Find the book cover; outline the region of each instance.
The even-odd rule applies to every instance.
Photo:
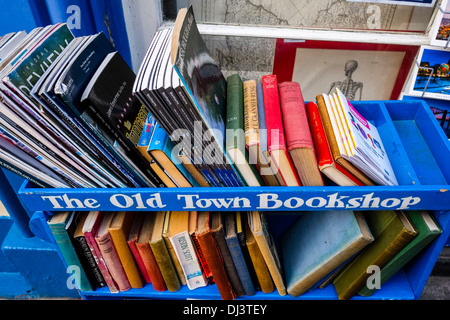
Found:
[[[271,275],[261,251],[254,235],[250,228],[248,221],[246,219],[246,223],[244,225],[243,224],[246,242],[246,246],[248,249],[250,258],[255,271],[255,274],[257,278],[260,288],[263,293],[272,293],[275,289],[275,285],[272,279]]]
[[[90,211],[84,225],[82,231],[86,239],[88,245],[92,253],[106,283],[111,293],[115,293],[120,292],[106,264],[105,260],[102,255],[99,247],[96,241],[95,242],[95,237],[100,226],[102,218],[101,212],[97,211]]]
[[[375,212],[365,212],[364,215],[368,225],[375,240],[355,256],[337,276],[334,280],[333,283],[340,300],[347,300],[354,296],[365,285],[370,273],[366,273],[369,266],[377,266],[381,269],[401,250],[415,238],[417,231],[403,211],[377,211]]]
[[[277,246],[269,229],[269,227],[263,213],[254,211],[248,213],[248,220],[251,231],[257,243],[274,283],[280,295],[283,296],[287,294],[283,270],[281,266],[281,261]]]
[[[135,212],[125,212],[121,211],[115,213],[108,230],[112,239],[121,263],[132,288],[141,288],[145,285],[141,275],[127,242],[128,237],[132,224]]]
[[[318,167],[320,171],[339,186],[362,186],[363,184],[350,173],[335,162],[332,156],[320,116],[319,110],[315,102],[310,102],[306,104],[307,114],[318,161]]]
[[[180,283],[182,284],[180,285],[185,285],[187,284],[183,269],[174,248],[169,236],[170,216],[171,218],[172,211],[171,213],[170,211],[165,213],[165,217],[163,227],[162,235],[174,266],[176,272]]]
[[[181,287],[177,272],[175,268],[170,254],[166,246],[166,243],[163,237],[163,230],[166,218],[167,212],[154,212],[155,218],[151,232],[151,237],[149,241],[151,248],[167,289],[171,292],[177,292]]]
[[[227,97],[226,130],[226,151],[229,157],[246,183],[247,186],[262,186],[264,183],[261,178],[255,164],[251,164],[249,160],[249,154],[246,145],[244,106],[244,91],[243,82],[239,74],[233,74],[227,78]]]
[[[245,295],[250,296],[254,295],[256,293],[250,273],[247,266],[247,263],[243,254],[238,236],[236,225],[236,214],[232,212],[225,215],[226,242],[235,266],[236,270],[245,293]]]
[[[300,86],[298,82],[284,82],[279,85],[280,102],[286,138],[287,148],[303,186],[324,186],[323,180],[319,170],[313,141],[307,115],[305,103],[302,94]]]
[[[211,227],[210,214],[209,212],[199,212],[198,215],[196,236],[198,240],[207,261],[220,294],[223,300],[235,300],[236,295],[232,287],[225,269],[224,262],[221,255],[220,250],[212,233]]]
[[[214,158],[220,159],[225,167],[222,171],[223,181],[228,181],[227,186],[243,186],[244,183],[229,159],[225,149],[225,139],[227,103],[227,82],[219,66],[210,53],[198,30],[192,7],[184,8],[179,11],[175,24],[172,40],[171,55],[171,61],[192,101],[195,105],[206,125],[208,130],[215,142],[211,146],[219,154]]]
[[[268,139],[268,148],[271,158],[274,163],[274,172],[276,167],[276,169],[282,179],[284,186],[301,186],[301,184],[287,149],[280,101],[278,83],[276,75],[267,75],[262,77],[262,82],[264,98],[264,103],[266,118],[266,124]]]
[[[433,215],[426,211],[422,210],[418,211],[405,211],[405,213],[417,230],[418,232],[417,236],[392,259],[380,270],[380,284],[381,286],[410,261],[428,245],[442,233],[442,230],[438,223],[434,218]],[[377,289],[370,289],[366,286],[362,286],[364,287],[357,293],[362,296],[371,296]]]
[[[144,216],[141,212],[135,213],[127,240],[128,245],[135,260],[145,283],[152,283],[152,281],[145,264],[144,263],[144,258],[142,255],[140,250],[138,250],[137,242],[140,235],[143,224]]]
[[[95,240],[97,243],[103,259],[111,276],[115,283],[119,291],[126,291],[131,289],[130,283],[125,272],[115,247],[111,236],[109,232],[109,227],[114,216],[114,212],[106,212],[102,214],[102,219],[97,232],[95,235]]]
[[[148,278],[147,283],[153,283],[153,288],[157,291],[163,291],[167,290],[163,277],[154,254],[151,248],[150,244],[152,237],[152,233],[154,229],[157,214],[153,212],[146,212],[140,215],[144,216],[142,217],[139,234],[136,240],[135,245],[138,252],[142,260],[143,265],[140,269],[142,274],[148,274]],[[159,235],[161,238],[161,233]],[[132,234],[130,231],[130,235]]]
[[[287,293],[296,297],[301,295],[367,245],[372,242],[373,238],[362,214],[351,211],[322,211],[318,212],[304,212],[281,236],[280,245],[283,258],[283,263],[286,276]]]
[[[230,251],[227,245],[226,238],[226,233],[224,219],[224,214],[228,213],[216,212],[210,212],[210,228],[221,255],[222,259],[225,269],[227,275],[230,283],[237,297],[243,296],[245,295],[245,291],[241,282],[235,265]]]
[[[89,212],[81,212],[76,218],[76,228],[73,234],[74,245],[75,249],[78,254],[80,261],[91,284],[93,288],[101,288],[106,286],[106,283],[99,268],[96,260],[88,244],[85,236],[83,232],[83,228],[86,220],[88,216]]]
[[[341,152],[340,150],[344,149],[342,143],[338,137],[338,132],[339,130],[335,122],[334,117],[330,117],[333,113],[330,100],[327,94],[323,94],[316,97],[318,109],[319,109],[320,116],[329,145],[332,156],[336,163],[349,172],[359,180],[363,185],[372,186],[376,184],[356,167],[348,161],[341,156]]]
[[[79,276],[74,277],[75,282],[77,288],[82,291],[88,291],[92,290],[92,287],[87,276],[73,245],[72,240],[73,234],[75,227],[74,217],[76,213],[72,212],[57,212],[49,219],[48,224],[67,266],[77,266],[79,271]]]
[[[197,288],[206,286],[208,283],[199,263],[192,240],[189,233],[189,212],[171,212],[169,224],[169,229],[168,236],[179,261],[189,289],[193,290]]]

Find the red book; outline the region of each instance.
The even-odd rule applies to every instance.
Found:
[[[330,149],[317,105],[313,102],[306,103],[306,109],[313,140],[318,160],[318,166],[320,171],[339,186],[362,186],[363,184],[350,173],[334,161]]]
[[[138,252],[142,260],[142,267],[145,271],[151,281],[153,285],[154,290],[162,292],[168,290],[159,267],[150,245],[150,242],[153,231],[154,224],[156,219],[156,214],[152,213],[144,213],[143,216],[145,216],[142,222],[140,230],[139,235],[135,242],[136,249]]]
[[[303,186],[324,186],[323,180],[319,170],[313,140],[311,134],[308,118],[304,101],[299,83],[295,82],[284,82],[279,85],[280,101],[288,150]]]
[[[118,255],[111,236],[108,229],[114,216],[114,212],[104,212],[101,223],[97,232],[95,236],[96,241],[100,250],[102,256],[111,275],[119,290],[120,291],[126,291],[132,288]]]
[[[278,84],[276,75],[267,75],[262,77],[263,92],[265,105],[266,121],[268,144],[270,154],[281,177],[284,186],[301,186],[300,178],[297,175],[291,159],[287,150],[283,124],[283,120],[280,103]]]
[[[205,257],[207,261],[220,294],[223,300],[235,300],[236,295],[229,281],[221,254],[213,236],[210,226],[210,212],[198,212],[198,219],[196,236]]]
[[[100,248],[95,240],[95,236],[100,226],[102,218],[102,214],[98,211],[91,211],[88,215],[84,224],[82,231],[85,237],[87,243],[90,249],[107,285],[111,292],[111,293],[115,293],[119,292],[117,285],[114,281],[108,269],[100,251]]]
[[[137,247],[137,243],[144,218],[144,214],[139,213],[134,215],[133,221],[127,241],[128,245],[133,256],[144,279],[146,283],[152,283],[151,278],[144,264],[143,259]]]

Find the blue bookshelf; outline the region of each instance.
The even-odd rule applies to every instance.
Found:
[[[368,187],[268,187],[222,188],[158,189],[38,189],[27,183],[23,184],[18,193],[23,203],[31,211],[41,211],[49,213],[57,211],[88,211],[92,210],[109,211],[262,211],[271,212],[269,222],[275,234],[280,234],[289,223],[297,211],[342,210],[417,210],[422,209],[431,211],[443,229],[443,233],[400,272],[375,293],[370,299],[396,299],[407,300],[418,299],[437,260],[450,235],[450,168],[448,164],[450,157],[450,143],[427,104],[421,100],[410,100],[406,101],[385,101],[353,102],[354,106],[364,117],[377,126],[400,185],[393,187],[380,186]],[[186,286],[176,293],[156,292],[150,284],[141,289],[134,289],[112,295],[108,289],[98,289],[94,291],[81,293],[85,299],[129,299],[133,298],[172,299],[219,299],[220,296],[215,285],[190,291]],[[332,285],[322,289],[317,289],[306,293],[296,299],[338,299]],[[242,299],[294,299],[289,296],[280,297],[276,291],[271,294],[259,293],[255,296],[239,298]],[[40,216],[45,229],[45,215]],[[353,299],[367,299],[356,295]]]

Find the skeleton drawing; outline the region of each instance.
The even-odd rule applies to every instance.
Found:
[[[358,66],[358,62],[354,60],[349,60],[345,65],[345,75],[347,78],[343,81],[336,81],[332,83],[329,91],[329,95],[335,88],[339,88],[342,92],[347,98],[347,99],[351,101],[355,100],[357,92],[359,91],[359,100],[363,99],[362,98],[362,94],[363,84],[362,82],[356,82],[352,80],[352,75]]]

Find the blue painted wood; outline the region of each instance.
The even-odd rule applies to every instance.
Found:
[[[28,4],[33,16],[34,20],[36,26],[43,26],[50,25],[51,23],[51,19],[46,5],[45,0],[28,0]],[[9,3],[11,3],[10,0]]]
[[[29,4],[28,0],[17,0],[13,1],[7,0],[0,0],[0,7],[2,8],[0,11],[0,35],[2,35],[13,32],[21,31],[23,30],[30,31],[38,25],[33,14],[34,13],[32,9]]]

